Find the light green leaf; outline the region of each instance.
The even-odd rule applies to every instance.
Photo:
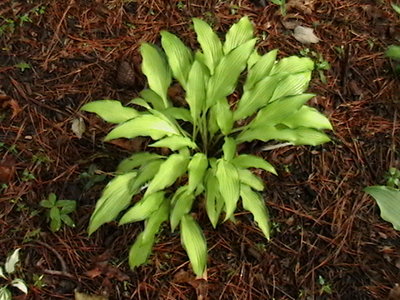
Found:
[[[55,205],[57,198],[57,197],[54,193],[50,193],[48,197],[49,202],[53,205]]]
[[[55,207],[52,207],[50,210],[50,218],[53,219],[59,219],[60,217],[60,212],[59,208]]]
[[[219,129],[217,121],[218,117],[220,117],[220,115],[218,112],[217,106],[215,105],[213,106],[212,106],[208,113],[208,124],[207,129],[210,134],[210,136],[213,136]],[[233,114],[232,115],[233,117]],[[232,119],[233,121],[233,118]]]
[[[191,115],[191,111],[190,111],[187,109],[180,107],[170,107],[165,110],[162,112],[168,116],[174,118],[172,119],[182,120],[188,122],[193,123],[193,120]]]
[[[149,136],[155,140],[159,139],[165,136],[180,135],[178,129],[170,123],[156,116],[147,114],[148,115],[141,115],[122,124],[118,126],[108,133],[104,140],[107,141],[114,139],[121,138],[133,138],[139,136]]]
[[[291,96],[300,94],[304,92],[308,88],[309,82],[311,79],[311,71],[299,73],[289,75],[280,81],[279,85],[276,88],[273,95],[270,100],[270,103],[280,98],[287,96]]]
[[[230,137],[225,137],[225,141],[223,145],[223,147],[224,159],[228,161],[232,160],[236,153],[236,143],[234,139]]]
[[[147,220],[145,229],[143,232],[143,238],[145,241],[153,239],[156,234],[157,234],[162,223],[168,220],[169,211],[170,211],[169,201],[163,201],[158,209],[152,213],[149,219]]]
[[[245,184],[258,191],[263,191],[264,187],[264,184],[262,180],[257,176],[253,174],[250,170],[246,169],[239,169],[238,167],[238,172],[239,178],[241,183]]]
[[[269,163],[265,160],[259,157],[253,155],[245,154],[241,154],[233,159],[232,162],[237,168],[241,168],[245,169],[250,168],[258,168],[274,174],[277,175],[275,168]]]
[[[100,101],[95,101],[85,104],[81,109],[81,110],[94,113],[98,115],[104,120],[111,123],[121,123],[136,117],[139,115],[139,112],[132,108],[123,106],[120,101],[112,100],[98,100]]]
[[[206,177],[206,208],[207,214],[214,228],[216,228],[222,209],[224,205],[224,201],[222,197],[219,192],[219,186],[218,181],[216,177],[211,170],[209,170]]]
[[[3,279],[7,279],[7,277],[6,277],[2,267],[0,265],[0,277],[5,278]]]
[[[224,200],[226,212],[225,221],[230,218],[233,214],[236,208],[237,202],[239,198],[239,188],[240,186],[238,173],[236,167],[231,163],[223,159],[219,159],[217,163],[216,177],[217,177],[219,185],[219,190],[221,195]]]
[[[170,149],[174,151],[181,149],[185,147],[189,147],[189,148],[193,149],[197,148],[197,145],[193,142],[189,138],[181,136],[171,136],[162,139],[154,143],[149,145],[151,147],[165,147]]]
[[[215,117],[219,128],[224,135],[228,135],[231,131],[233,127],[234,122],[233,117],[233,113],[230,109],[229,103],[228,103],[227,99],[223,98],[217,100],[217,102],[215,106],[215,110],[212,110],[211,113],[218,113]]]
[[[400,60],[400,46],[392,45],[390,45],[387,49],[385,53],[386,56],[392,59],[396,60]]]
[[[257,59],[251,67],[248,72],[248,77],[247,75],[246,81],[243,88],[245,92],[251,89],[260,81],[266,77],[269,76],[272,69],[275,63],[276,58],[278,50],[272,50]]]
[[[189,158],[186,154],[180,153],[178,154],[172,154],[163,162],[154,178],[150,183],[146,191],[145,196],[170,186],[181,176],[186,172],[189,160]]]
[[[185,88],[188,75],[189,73],[191,63],[192,65],[193,56],[191,50],[185,46],[181,40],[176,36],[166,31],[161,31],[161,43],[164,50],[167,56],[168,61],[174,77],[178,80],[182,87]]]
[[[115,219],[120,212],[126,208],[129,204],[134,193],[131,187],[137,174],[136,172],[131,172],[121,175],[117,176],[107,184],[100,199],[97,201],[95,209],[91,217],[88,230],[89,235],[95,231],[102,225]]]
[[[317,129],[326,129],[331,130],[333,129],[331,124],[327,117],[319,112],[314,108],[304,105],[300,109],[284,121],[282,123],[291,128],[301,127],[305,127]]]
[[[25,283],[22,279],[16,278],[18,279],[14,279],[11,283],[12,286],[17,288],[21,291],[26,294],[28,293],[28,289],[26,284]]]
[[[119,222],[119,225],[140,221],[147,219],[153,212],[159,208],[161,204],[165,199],[164,192],[157,192],[145,197],[144,197],[126,212],[121,218]]]
[[[73,220],[66,214],[62,214],[61,213],[60,218],[66,225],[71,227],[75,227],[75,224]]]
[[[198,153],[194,154],[189,164],[188,165],[188,189],[189,191],[193,191],[203,184],[203,179],[208,166],[208,160],[206,155],[202,153],[198,152]]]
[[[138,152],[140,153],[136,153],[125,159],[118,165],[117,170],[119,172],[127,172],[147,163],[152,160],[162,158],[164,157],[160,155],[155,153],[143,152]]]
[[[269,104],[265,107],[259,111],[256,117],[249,125],[250,128],[253,128],[261,126],[272,126],[283,122],[290,119],[308,100],[315,96],[314,94],[301,94],[299,95],[286,97]]]
[[[275,66],[274,66],[271,72],[271,75],[281,73],[291,73],[291,74],[303,72],[310,72],[314,70],[314,64],[313,60],[307,57],[303,57],[292,56],[281,59]]]
[[[154,109],[159,110],[165,109],[164,102],[163,104],[163,99],[154,91],[150,89],[145,89],[140,92],[140,96],[147,102],[151,104]]]
[[[208,68],[211,74],[213,74],[216,67],[223,55],[222,49],[222,45],[217,35],[207,23],[202,20],[197,18],[193,18],[194,29],[197,35],[197,39],[203,51],[204,63]]]
[[[242,199],[243,208],[249,211],[253,214],[255,220],[265,236],[269,241],[270,237],[270,220],[268,212],[266,207],[260,195],[252,190],[249,186],[242,184],[240,190],[240,195]]]
[[[134,243],[131,247],[129,253],[129,264],[132,270],[133,269],[137,267],[146,263],[151,253],[154,243],[154,238],[149,238],[146,240],[142,239],[144,234],[142,231],[137,237]]]
[[[171,72],[169,67],[160,51],[153,46],[147,43],[141,44],[140,51],[143,59],[142,64],[142,72],[146,75],[148,83],[150,88],[160,96],[163,101],[164,107],[166,108],[170,106],[167,96],[168,88],[171,83]]]
[[[385,186],[372,186],[364,189],[364,191],[373,197],[376,201],[380,209],[381,213],[381,218],[386,221],[391,223],[395,229],[400,231],[400,190]]]
[[[253,50],[255,45],[256,39],[252,39],[236,48],[223,57],[217,66],[214,73],[211,77],[209,81],[207,92],[207,107],[211,107],[217,100],[222,99],[233,93],[236,87],[237,82],[240,74],[246,68],[246,64],[249,57]]]
[[[253,129],[250,129],[240,134],[236,139],[238,143],[255,140],[260,140],[265,142],[271,140],[288,141],[296,145],[310,145],[314,146],[322,144],[330,141],[330,138],[324,133],[314,129],[301,127],[292,129],[283,127],[271,126],[260,126]]]
[[[40,200],[40,204],[39,202],[40,206],[41,206],[45,208],[51,208],[55,205],[48,200],[42,200],[41,202]]]
[[[190,112],[195,123],[198,117],[199,118],[201,111],[205,104],[206,98],[205,100],[206,94],[206,82],[208,78],[207,72],[202,64],[196,60],[193,64],[191,68],[189,73],[188,80],[186,88],[186,100],[190,107]]]
[[[225,55],[227,54],[232,50],[250,40],[253,38],[253,26],[248,17],[243,17],[235,24],[230,28],[226,35],[226,39],[224,44],[223,49]]]
[[[56,231],[60,230],[62,224],[61,223],[61,218],[59,217],[57,218],[52,218],[50,222],[50,228],[52,232],[58,232]]]
[[[202,231],[200,227],[191,215],[184,215],[181,221],[181,238],[182,244],[185,249],[187,253],[192,266],[193,271],[197,276],[197,278],[203,278],[206,269],[207,255],[207,247],[205,238]]]
[[[12,254],[7,257],[4,267],[5,267],[5,272],[9,274],[11,274],[15,272],[15,267],[16,265],[19,261],[19,254],[20,248],[18,248],[14,250]]]
[[[195,197],[192,191],[188,190],[189,189],[186,185],[184,190],[183,188],[183,192],[180,191],[176,193],[175,192],[174,198],[176,198],[171,201],[174,203],[171,213],[170,218],[171,230],[174,231],[179,224],[183,216],[189,213],[192,207],[193,202],[195,198]]]
[[[76,201],[74,200],[58,200],[56,204],[57,204],[57,208],[58,206],[61,210],[61,213],[68,214],[74,212],[76,209]]]
[[[269,76],[260,81],[250,90],[246,90],[238,103],[238,107],[234,112],[234,120],[238,120],[243,119],[251,115],[261,108],[267,105],[271,98],[275,90],[278,85],[280,80],[279,76]]]
[[[0,300],[12,300],[12,295],[10,291],[8,290],[6,286],[0,288]]]

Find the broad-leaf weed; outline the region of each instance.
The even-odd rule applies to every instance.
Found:
[[[275,140],[289,142],[294,145],[319,145],[331,140],[322,130],[333,128],[326,117],[304,103],[316,95],[306,93],[314,65],[312,59],[293,56],[276,61],[277,49],[260,56],[255,48],[256,40],[253,33],[253,26],[248,17],[244,17],[226,33],[225,42],[221,42],[217,35],[208,24],[197,18],[193,19],[194,27],[201,49],[193,52],[176,36],[166,31],[161,32],[161,49],[145,42],[140,49],[143,60],[142,69],[148,80],[148,88],[142,91],[131,103],[142,109],[122,105],[120,101],[108,100],[94,101],[83,106],[82,110],[95,113],[108,122],[117,124],[105,138],[106,142],[113,139],[147,136],[155,141],[149,147],[170,149],[170,155],[162,155],[157,151],[135,153],[120,163],[115,177],[109,182],[97,203],[89,225],[89,235],[97,230],[100,226],[121,216],[120,225],[145,220],[145,229],[136,239],[129,253],[129,264],[133,268],[147,262],[161,224],[169,220],[172,230],[180,228],[181,240],[191,262],[192,268],[198,277],[205,277],[207,256],[206,240],[198,223],[191,213],[194,201],[202,201],[212,225],[232,219],[239,201],[251,213],[265,237],[270,239],[270,219],[262,194],[264,187],[263,181],[251,172],[250,168],[257,168],[276,174],[274,167],[262,158],[250,154],[238,153],[238,145],[255,140],[266,142]],[[186,104],[178,107],[168,94],[172,83],[182,87]],[[132,196],[143,194],[140,201],[132,204]]]

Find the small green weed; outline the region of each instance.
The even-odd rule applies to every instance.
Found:
[[[45,208],[49,209],[49,212],[47,213],[48,219],[50,222],[50,227],[51,231],[55,232],[60,230],[62,223],[74,228],[75,224],[74,221],[70,218],[69,214],[76,210],[76,201],[72,200],[57,200],[55,193],[50,193],[48,199],[40,201],[40,205]]]
[[[325,72],[326,71],[331,69],[331,66],[328,61],[323,58],[322,54],[316,52],[309,49],[310,48],[306,48],[302,50],[301,49],[300,53],[302,56],[309,57],[314,60],[315,65],[315,69],[318,73],[321,81],[325,84],[327,83]]]

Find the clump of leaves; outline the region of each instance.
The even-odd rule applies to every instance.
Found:
[[[381,213],[381,218],[388,222],[392,224],[395,229],[400,231],[400,170],[391,167],[385,177],[387,181],[386,185],[376,186],[369,186],[363,190],[375,199],[380,209]]]
[[[17,288],[24,293],[27,294],[28,290],[27,286],[24,281],[20,278],[13,278],[14,273],[15,274],[17,265],[19,262],[19,253],[20,249],[16,249],[6,258],[6,262],[4,264],[4,269],[0,265],[0,277],[7,281],[7,284],[3,285],[0,285],[0,300],[12,300],[12,294],[8,286],[11,286]]]
[[[71,227],[73,227],[76,225],[69,215],[76,210],[76,201],[72,200],[57,200],[57,196],[53,193],[50,193],[47,199],[41,201],[40,204],[43,207],[49,209],[47,216],[50,223],[50,227],[51,231],[55,232],[60,230],[62,223],[63,223]]]
[[[262,158],[246,153],[238,153],[238,145],[255,140],[266,142],[275,140],[289,142],[294,145],[318,145],[331,140],[322,130],[332,128],[327,118],[304,103],[316,95],[306,93],[314,65],[312,59],[293,56],[276,61],[277,49],[260,56],[256,49],[252,23],[245,17],[229,29],[223,44],[209,25],[200,19],[193,19],[194,27],[201,49],[193,53],[177,36],[165,31],[161,32],[161,44],[164,51],[145,42],[140,49],[143,58],[142,69],[148,80],[148,88],[142,91],[131,103],[141,106],[145,111],[140,111],[113,100],[94,101],[83,106],[83,110],[96,113],[106,121],[118,124],[105,138],[106,142],[113,139],[148,136],[155,141],[149,147],[170,149],[170,155],[160,155],[157,151],[136,153],[121,162],[117,168],[117,174],[106,187],[96,206],[89,225],[90,235],[103,224],[115,219],[122,213],[119,225],[145,220],[145,229],[136,239],[129,252],[129,263],[132,268],[145,263],[148,259],[157,234],[163,222],[169,221],[173,232],[180,226],[181,241],[189,257],[193,269],[198,277],[205,276],[207,255],[206,240],[196,219],[190,212],[197,201],[203,202],[209,219],[213,227],[232,218],[240,199],[244,209],[250,211],[265,237],[270,239],[270,219],[261,193],[265,187],[263,181],[252,172],[250,168],[257,168],[276,174],[274,167]],[[173,81],[181,86],[184,92],[185,105],[177,107],[173,105],[176,101],[169,96],[169,89]],[[142,199],[132,205],[132,197],[144,191]]]

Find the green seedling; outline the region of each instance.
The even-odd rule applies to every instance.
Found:
[[[332,294],[332,289],[329,283],[320,275],[318,277],[318,282],[320,286],[320,295],[327,294]]]
[[[148,80],[148,88],[142,91],[131,103],[142,107],[141,112],[116,100],[94,101],[83,106],[82,110],[95,113],[105,120],[116,125],[105,137],[105,141],[122,138],[130,139],[139,136],[148,136],[154,141],[149,145],[154,151],[136,153],[121,162],[117,168],[116,176],[106,186],[91,217],[88,231],[90,235],[104,224],[118,218],[120,225],[145,220],[145,229],[137,237],[129,252],[129,264],[133,268],[146,263],[163,223],[168,221],[173,232],[180,228],[181,241],[189,257],[192,268],[198,277],[205,277],[206,272],[207,250],[206,240],[196,218],[190,213],[197,200],[204,203],[194,207],[204,207],[214,229],[221,222],[232,220],[239,201],[244,209],[251,213],[266,239],[270,239],[270,219],[263,195],[264,182],[252,172],[252,168],[258,168],[276,175],[275,168],[261,157],[239,151],[238,145],[256,140],[264,142],[285,141],[292,145],[319,145],[331,140],[323,131],[332,129],[329,120],[315,109],[307,106],[306,102],[316,95],[306,93],[315,63],[309,58],[293,56],[276,61],[277,49],[260,56],[255,47],[256,41],[250,19],[245,17],[230,28],[223,43],[207,23],[197,18],[193,19],[194,27],[201,48],[193,53],[177,36],[165,31],[161,32],[162,50],[145,42],[140,49],[143,60],[142,69]],[[185,99],[185,105],[175,106],[169,92],[173,80],[175,85],[179,84],[184,92],[177,96]],[[159,152],[156,148],[169,148],[171,153]],[[138,202],[132,203],[133,195],[142,195]],[[235,92],[239,99],[233,101],[231,94]]]
[[[32,68],[30,64],[23,62],[19,63],[14,66],[19,69],[22,72],[26,71],[24,70],[30,69]]]
[[[327,83],[325,72],[331,69],[331,66],[328,61],[323,58],[322,54],[316,52],[309,49],[310,48],[306,48],[302,50],[301,49],[300,53],[302,56],[309,57],[314,60],[315,65],[315,69],[318,73],[321,81],[325,84]]]
[[[3,266],[4,267],[0,266],[0,277],[6,281],[6,284],[0,284],[0,300],[12,300],[13,296],[9,288],[10,286],[18,289],[22,292],[26,294],[28,293],[28,289],[23,279],[19,278],[14,276],[17,270],[19,261],[19,253],[20,249],[16,249],[7,257],[5,262]]]
[[[280,6],[280,8],[282,16],[285,16],[286,14],[286,0],[270,0],[271,3],[272,1],[272,3]]]
[[[106,175],[104,174],[100,174],[96,173],[98,172],[97,166],[95,164],[91,164],[89,167],[87,172],[85,172],[81,173],[79,177],[84,181],[86,182],[84,186],[84,190],[86,191],[88,190],[96,184],[102,182],[106,179]]]
[[[47,215],[50,222],[50,227],[51,231],[55,232],[60,230],[62,223],[74,228],[75,224],[74,221],[70,218],[69,214],[76,210],[76,201],[72,200],[57,200],[55,193],[50,193],[48,199],[40,201],[40,205],[45,208],[50,209]]]

